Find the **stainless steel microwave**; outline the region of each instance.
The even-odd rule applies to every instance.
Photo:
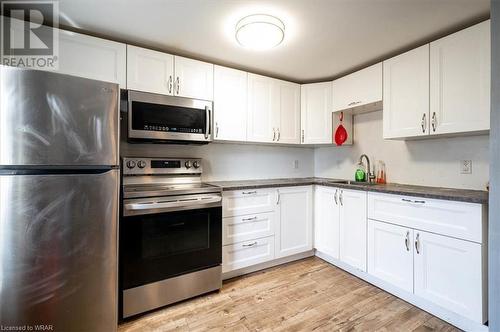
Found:
[[[212,123],[212,102],[209,101],[163,95],[129,90],[128,93],[128,138],[132,140],[144,140],[162,142],[177,142],[208,143],[213,140]]]

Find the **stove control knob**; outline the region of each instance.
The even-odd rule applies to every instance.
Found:
[[[199,161],[194,161],[193,165],[196,169],[200,167],[200,165]]]
[[[126,162],[128,163],[126,164],[128,168],[132,169],[133,168],[137,165],[136,164],[134,160],[130,160]]]
[[[143,168],[146,167],[146,162],[142,160],[140,160],[137,165],[139,168]]]
[[[192,165],[191,161],[186,161],[185,164],[184,164],[187,169],[188,169],[192,167]]]

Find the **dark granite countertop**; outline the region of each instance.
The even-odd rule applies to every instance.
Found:
[[[436,187],[409,185],[392,183],[388,184],[374,184],[356,183],[352,184],[342,183],[338,181],[346,181],[341,179],[321,178],[315,178],[309,177],[307,178],[266,179],[262,180],[245,180],[208,182],[209,184],[221,187],[223,191],[251,189],[309,185],[320,185],[341,188],[402,195],[457,201],[485,204],[488,203],[488,191]]]

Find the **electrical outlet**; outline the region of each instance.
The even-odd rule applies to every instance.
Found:
[[[294,160],[293,165],[294,169],[298,169],[299,167],[299,161],[298,160]]]
[[[461,174],[472,174],[472,160],[462,160],[461,163]]]

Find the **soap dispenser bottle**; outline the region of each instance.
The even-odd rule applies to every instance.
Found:
[[[355,181],[357,182],[361,182],[366,181],[366,169],[363,163],[361,161],[357,163],[355,174]]]

